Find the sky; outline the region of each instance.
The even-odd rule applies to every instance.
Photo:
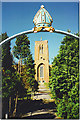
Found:
[[[79,23],[78,19],[79,19],[78,7],[79,3],[77,2],[2,2],[2,33],[7,32],[8,36],[11,36],[20,32],[21,32],[25,31],[30,30],[34,27],[35,27],[33,21],[35,15],[40,8],[41,5],[44,5],[44,8],[48,11],[51,16],[53,20],[52,27],[59,30],[66,31],[69,29],[70,29],[73,34],[78,32],[79,30]],[[33,55],[33,59],[34,57],[35,40],[36,41],[40,41],[42,36],[42,40],[48,40],[49,54],[49,63],[51,64],[54,58],[59,52],[59,48],[63,39],[65,35],[57,34],[58,33],[39,32],[41,33],[36,33],[28,34],[28,35],[30,42],[30,46],[31,52]],[[15,40],[17,39],[13,39],[11,42],[11,48],[13,48],[15,44]],[[16,58],[15,61],[17,62]]]

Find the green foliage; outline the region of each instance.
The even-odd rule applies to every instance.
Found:
[[[2,90],[2,97],[5,98],[12,96],[15,97],[17,90],[18,92],[18,94],[19,96],[23,94],[24,90],[24,86],[20,77],[19,73],[15,71],[14,67],[12,71],[8,70],[7,69],[4,73],[3,71],[2,82],[2,87],[3,85]]]
[[[14,46],[13,50],[14,56],[18,59],[22,58],[26,58],[30,53],[30,41],[29,41],[27,36],[25,35],[26,34],[22,35],[16,38],[16,43],[15,41],[16,46]]]
[[[59,116],[65,119],[65,118],[68,119],[78,119],[79,115],[79,41],[71,37],[67,36],[66,36],[61,43],[63,44],[60,47],[59,54],[54,59],[51,72],[51,77],[49,83],[49,85],[51,89],[53,96],[55,99],[57,106],[58,116]]]
[[[30,83],[29,84],[29,85],[32,89],[34,91],[38,89],[38,84],[36,80],[35,79],[35,72],[34,65],[34,61],[32,57],[32,54],[29,54],[27,58],[25,66],[26,70],[26,77],[27,75],[26,82]]]
[[[12,56],[10,52],[10,41],[8,41],[8,42],[2,45],[2,66],[5,70],[10,69],[10,68],[12,64]],[[1,35],[0,36],[2,36],[2,41],[7,38],[8,38],[7,33],[4,33]]]
[[[9,81],[10,81],[10,77],[9,75],[11,71],[11,67],[12,67],[12,57],[10,53],[10,41],[2,45],[2,96],[3,98],[8,97],[10,95],[9,93],[10,93],[10,88],[12,87],[10,86],[10,88],[9,87],[8,85],[10,85],[10,82]],[[2,39],[1,39],[3,41],[4,39],[8,38],[7,33],[4,33],[2,35],[0,35],[0,38],[2,36]],[[6,74],[4,75],[4,74]],[[6,75],[6,76],[5,76]]]
[[[8,42],[2,45],[2,101],[3,107],[2,105],[3,109],[2,112],[4,116],[5,112],[3,111],[7,111],[8,112],[9,110],[8,101],[9,103],[9,97],[12,97],[13,99],[13,101],[16,96],[17,91],[18,92],[18,96],[20,96],[24,95],[23,93],[27,92],[24,88],[24,86],[22,82],[21,78],[17,71],[12,67],[13,58],[10,52],[10,42]],[[8,33],[3,33],[0,37],[2,36],[2,41],[8,37],[7,34]],[[8,106],[8,107],[5,108],[4,106],[6,106],[4,105]]]
[[[18,37],[17,38],[15,44],[16,42],[16,46],[14,46],[13,50],[14,56],[18,59],[22,59],[23,66],[22,64],[23,67],[21,76],[23,81],[25,85],[25,88],[30,89],[30,88],[34,91],[38,89],[38,84],[35,80],[35,72],[34,65],[34,61],[32,57],[32,55],[30,51],[30,41],[29,41],[27,36],[26,35],[22,35]]]

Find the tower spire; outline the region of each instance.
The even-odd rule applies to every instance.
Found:
[[[42,42],[42,38],[41,36],[41,40]]]

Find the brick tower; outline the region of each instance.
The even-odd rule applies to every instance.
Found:
[[[38,82],[42,83],[47,82],[48,84],[49,80],[49,58],[48,45],[48,41],[47,40],[43,41],[42,40],[40,41],[35,41],[35,72],[36,70],[35,78]]]

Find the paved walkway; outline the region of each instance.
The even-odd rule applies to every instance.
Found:
[[[20,107],[18,111],[22,114],[20,117],[21,119],[25,119],[23,118],[28,119],[37,119],[35,118],[40,119],[56,119],[56,114],[55,116],[56,111],[56,107],[55,103],[53,99],[51,99],[50,94],[50,90],[47,88],[46,88],[44,84],[40,84],[39,87],[39,88],[38,92],[34,95],[32,95],[32,99],[30,100],[25,100],[22,105],[21,103],[20,106],[18,107]],[[23,108],[25,109],[22,109]]]
[[[51,100],[50,94],[50,90],[49,89],[45,87],[44,83],[41,83],[39,86],[39,90],[37,91],[40,91],[36,93],[33,97],[33,99],[34,99],[41,100],[39,99]]]

